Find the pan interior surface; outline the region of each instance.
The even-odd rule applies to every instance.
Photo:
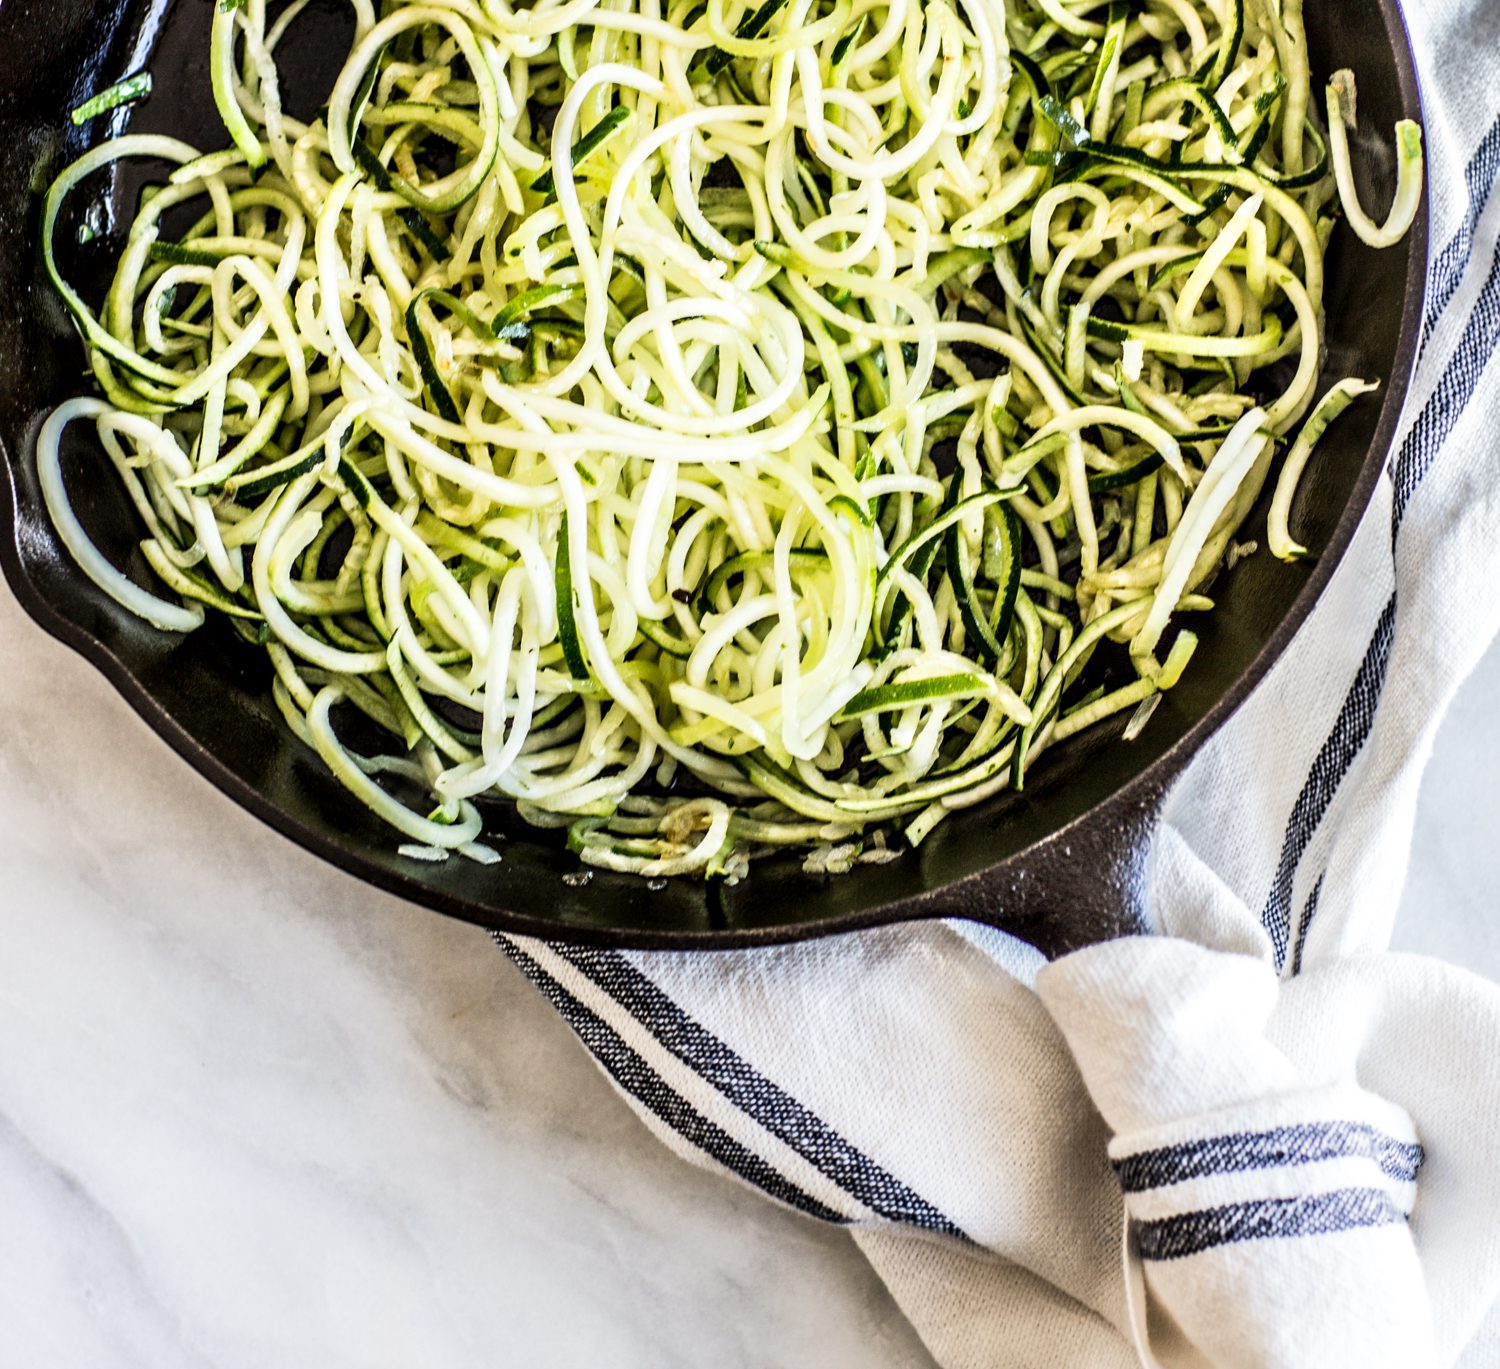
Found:
[[[1288,566],[1261,552],[1215,583],[1219,611],[1195,625],[1203,641],[1192,668],[1133,743],[1119,741],[1123,720],[1048,752],[1030,774],[1025,795],[1006,794],[952,817],[919,849],[896,862],[832,878],[806,875],[795,858],[766,862],[736,886],[680,880],[654,890],[638,878],[596,871],[581,879],[577,859],[497,801],[484,809],[489,829],[503,835],[501,866],[422,865],[398,857],[393,833],[358,804],[289,731],[269,696],[269,666],[220,623],[183,638],[159,634],[105,599],[61,551],[46,516],[31,459],[37,427],[56,403],[88,389],[81,344],[41,273],[38,249],[39,191],[85,144],[67,111],[123,75],[149,66],[156,91],[140,109],[101,120],[89,139],[120,131],[174,133],[209,149],[225,144],[204,73],[210,5],[198,0],[6,0],[0,7],[0,118],[8,154],[0,168],[0,288],[11,305],[0,316],[0,442],[3,446],[0,559],[19,598],[43,627],[96,662],[154,729],[215,784],[283,833],[369,882],[481,925],[542,936],[640,946],[727,946],[796,939],[905,917],[965,915],[996,923],[1054,951],[1133,928],[1143,915],[1131,902],[1139,864],[1139,835],[1169,781],[1267,670],[1308,612],[1350,539],[1388,453],[1412,364],[1425,275],[1425,219],[1399,248],[1377,254],[1341,224],[1328,254],[1328,379],[1351,374],[1383,381],[1383,399],[1354,407],[1325,437],[1299,497],[1298,530],[1318,559]],[[1354,161],[1367,204],[1388,204],[1395,178],[1389,131],[1398,118],[1420,112],[1410,52],[1395,0],[1348,0],[1307,12],[1314,73],[1350,66],[1360,75],[1360,130]],[[347,0],[312,0],[284,66],[291,103],[315,107],[333,77],[319,59],[346,49],[352,21]],[[65,252],[64,270],[87,288],[98,285],[128,221],[139,184],[125,174],[83,206],[91,241]],[[139,570],[132,512],[123,491],[110,478],[75,484],[80,515],[106,554]],[[66,459],[81,473],[91,457],[81,437]],[[1244,535],[1265,527],[1269,488]]]

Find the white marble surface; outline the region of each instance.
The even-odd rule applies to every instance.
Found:
[[[149,732],[88,667],[35,630],[2,586],[0,593],[0,1169],[0,1366],[54,1369],[460,1369],[494,1365],[914,1369],[932,1362],[846,1236],[785,1212],[669,1156],[615,1095],[561,1023],[480,934],[369,891],[275,837],[196,777]],[[1500,975],[1500,929],[1488,890],[1500,875],[1490,787],[1500,766],[1500,652],[1462,698],[1430,777],[1402,941]]]
[[[372,892],[274,836],[185,768],[85,665],[34,628],[2,585],[0,592],[0,1180],[0,1365],[7,1369],[525,1369],[929,1365],[919,1342],[845,1235],[772,1206],[669,1155],[619,1100],[562,1023],[481,933]]]

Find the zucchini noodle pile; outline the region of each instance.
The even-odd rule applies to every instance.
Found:
[[[1340,209],[1372,245],[1398,241],[1421,200],[1421,130],[1399,126],[1397,201],[1381,226],[1359,208],[1350,171],[1351,75],[1314,99],[1298,0],[538,0],[352,0],[354,43],[312,123],[283,107],[276,64],[308,1],[220,0],[212,17],[211,82],[231,145],[208,153],[171,137],[128,135],[101,144],[60,176],[45,204],[45,264],[85,338],[99,394],[63,404],[41,433],[38,467],[56,527],[87,574],[131,611],[172,632],[222,616],[271,656],[276,704],[340,780],[405,838],[410,857],[498,859],[474,800],[507,795],[534,824],[564,828],[585,863],[648,875],[740,876],[757,854],[801,846],[819,871],[892,858],[957,809],[1016,785],[1042,750],[1117,714],[1137,729],[1187,666],[1197,640],[1178,620],[1213,607],[1205,593],[1279,462],[1269,548],[1292,558],[1292,496],[1319,434],[1368,385],[1342,378],[1321,401],[1324,252]],[[64,200],[89,177],[125,157],[170,164],[170,176],[146,192],[97,311],[61,275],[53,248]],[[59,454],[65,428],[89,422],[140,515],[150,591],[104,560],[73,513]],[[1105,644],[1135,678],[1104,693],[1084,670]],[[353,747],[352,708],[388,739],[381,751]]]

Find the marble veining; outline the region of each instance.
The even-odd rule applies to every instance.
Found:
[[[0,587],[0,913],[0,1369],[471,1369],[501,1366],[931,1369],[932,1360],[848,1239],[673,1158],[637,1121],[556,1018],[480,933],[367,889],[291,846],[233,806],[172,755],[86,665],[42,635]],[[1488,703],[1500,681],[1500,654],[1463,698],[1431,779],[1402,939],[1500,975],[1500,927],[1477,916],[1500,857],[1483,835],[1481,789],[1500,761],[1500,731]]]
[[[821,1227],[672,1157],[637,1121],[556,1017],[482,934],[369,890],[293,847],[218,795],[159,742],[90,668],[38,632],[0,588],[0,717],[0,1177],[0,1369],[468,1369],[472,1366],[930,1366],[920,1343],[844,1233]]]

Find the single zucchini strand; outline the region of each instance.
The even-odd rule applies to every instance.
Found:
[[[1342,206],[1350,225],[1365,244],[1378,249],[1392,247],[1402,240],[1411,229],[1421,205],[1424,180],[1423,132],[1419,123],[1403,119],[1396,124],[1397,187],[1391,208],[1384,225],[1377,225],[1364,210],[1355,184],[1347,130],[1354,126],[1356,115],[1356,87],[1353,73],[1346,70],[1335,74],[1326,91],[1331,159]]]

